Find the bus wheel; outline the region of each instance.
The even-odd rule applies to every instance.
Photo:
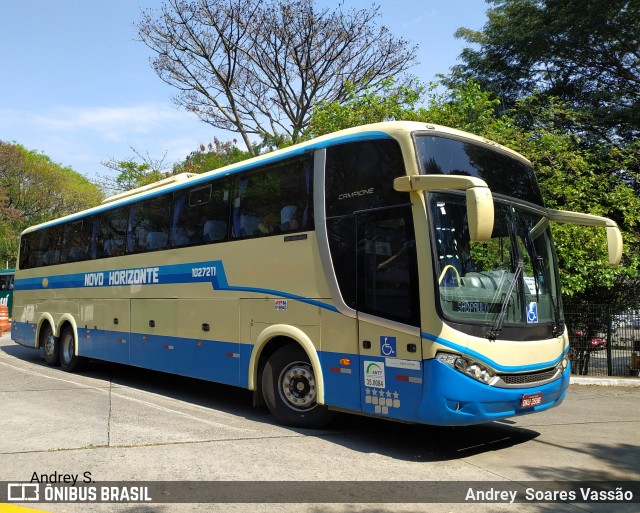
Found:
[[[317,404],[316,399],[317,388],[315,375],[306,353],[299,345],[288,345],[277,350],[269,359],[264,369],[262,377],[262,387],[264,399],[269,409],[278,422],[288,426],[306,428],[320,428],[327,424],[335,415],[324,406]]]
[[[69,372],[73,372],[79,370],[84,362],[84,358],[79,356],[75,355],[75,340],[73,331],[71,327],[67,326],[63,331],[60,338],[60,364],[63,370]]]
[[[52,329],[48,323],[42,330],[40,337],[40,345],[43,349],[44,359],[49,366],[58,366],[60,363],[60,359],[59,340],[55,337],[54,337]]]

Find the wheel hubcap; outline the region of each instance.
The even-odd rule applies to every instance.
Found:
[[[308,410],[316,405],[316,384],[314,375],[309,364],[302,362],[295,362],[284,369],[280,376],[280,393],[282,398],[292,408],[298,410]]]

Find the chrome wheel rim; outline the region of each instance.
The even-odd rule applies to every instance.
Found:
[[[281,398],[285,401],[290,408],[300,411],[308,410],[316,406],[316,383],[312,368],[308,363],[302,362],[294,362],[287,366],[280,375],[279,382],[279,389]]]

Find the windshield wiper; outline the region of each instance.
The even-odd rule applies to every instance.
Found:
[[[500,333],[506,317],[507,308],[509,301],[518,282],[524,266],[524,261],[520,258],[517,263],[512,282],[511,283],[507,291],[499,313],[492,327],[486,335],[489,340],[495,341]]]
[[[542,262],[542,257],[538,256],[535,248],[535,244],[529,232],[527,236],[531,247],[532,257],[532,262],[534,270],[534,276],[536,293],[536,301],[539,302],[539,288],[537,276],[535,274],[545,276],[544,265]],[[561,335],[563,331],[560,326],[561,325],[559,309],[551,289],[549,291],[549,298],[554,314],[554,325],[552,329],[552,333],[555,337]]]

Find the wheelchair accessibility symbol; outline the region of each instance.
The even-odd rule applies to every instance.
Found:
[[[526,308],[527,322],[528,323],[538,323],[537,303],[535,302],[530,302]]]
[[[387,357],[396,357],[396,337],[380,336],[380,347],[381,355]]]

